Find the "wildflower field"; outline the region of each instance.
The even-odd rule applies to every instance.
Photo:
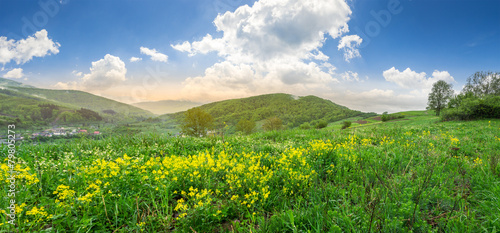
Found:
[[[382,124],[343,130],[295,130],[255,133],[248,136],[237,136],[194,138],[175,137],[153,133],[143,135],[110,137],[100,140],[80,139],[70,143],[56,145],[44,144],[36,145],[18,144],[16,148],[16,219],[14,225],[8,223],[10,199],[7,195],[10,185],[7,159],[2,161],[0,170],[1,198],[0,232],[409,232],[499,232],[500,226],[500,120],[488,120],[461,122],[438,122],[434,120],[410,121],[398,123]],[[8,153],[8,147],[2,146],[2,156]]]

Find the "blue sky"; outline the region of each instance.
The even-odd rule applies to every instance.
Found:
[[[495,0],[372,0],[282,0],[278,1],[224,0],[206,1],[198,0],[140,1],[124,0],[93,1],[71,0],[43,0],[39,1],[19,0],[0,0],[0,76],[44,88],[82,90],[128,103],[150,100],[179,99],[207,102],[270,93],[283,92],[299,95],[316,95],[357,110],[382,112],[425,109],[432,82],[444,80],[453,84],[456,91],[460,90],[468,77],[477,71],[499,71],[500,59],[500,2]]]

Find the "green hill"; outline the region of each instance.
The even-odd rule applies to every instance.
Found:
[[[188,109],[202,105],[202,103],[193,102],[189,101],[185,101],[179,100],[181,101],[173,100],[164,100],[160,101],[142,102],[132,104],[132,105],[151,112],[158,115],[165,114],[174,113],[188,110]]]
[[[155,115],[145,110],[109,99],[80,91],[66,90],[52,90],[36,88],[11,80],[0,78],[0,123],[15,122],[27,125],[40,125],[70,123],[95,121],[114,122],[135,121],[145,119]]]
[[[14,87],[13,89],[15,89],[22,93],[48,100],[70,107],[85,108],[104,114],[108,114],[105,112],[109,112],[113,115],[112,111],[125,117],[138,118],[151,117],[153,114],[145,110],[133,106],[109,99],[91,94],[86,92],[74,90],[54,90],[35,88]]]
[[[283,94],[270,94],[257,96],[246,98],[221,101],[203,105],[200,108],[212,115],[218,124],[225,122],[228,124],[234,125],[243,119],[251,120],[257,122],[272,117],[277,117],[281,119],[286,126],[295,127],[299,126],[303,123],[312,123],[323,120],[323,121],[330,122],[364,114],[363,112],[351,110],[346,107],[338,105],[329,100],[324,99],[314,96],[295,97],[289,94]],[[163,115],[160,117],[164,119],[168,117],[175,119],[179,122],[184,117],[184,111],[179,113]]]
[[[0,89],[5,89],[7,87],[28,87],[35,88],[32,86],[28,85],[15,81],[9,79],[1,78],[0,79]]]

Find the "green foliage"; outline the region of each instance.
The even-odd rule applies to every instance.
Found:
[[[458,120],[469,120],[487,118],[500,118],[500,72],[477,72],[469,77],[465,86],[461,93],[450,99],[448,106],[441,118],[443,121]]]
[[[243,119],[241,120],[240,120],[236,126],[236,130],[242,132],[247,135],[251,133],[255,130],[256,124],[255,122],[250,120]]]
[[[458,102],[457,107],[445,109],[443,114],[441,118],[443,121],[458,120],[470,120],[488,118],[500,118],[500,96],[489,95],[482,98],[477,98],[479,97],[469,95],[468,97],[464,97],[456,101]]]
[[[17,167],[15,203],[18,208],[15,225],[5,224],[9,219],[6,214],[0,214],[1,229],[5,232],[72,232],[76,229],[87,232],[244,232],[498,232],[500,197],[499,179],[500,119],[464,122],[435,122],[436,117],[422,114],[423,119],[410,126],[405,121],[362,127],[355,131],[299,130],[257,132],[248,136],[206,137],[176,137],[154,133],[139,135],[112,136],[103,139],[84,137],[63,143],[25,143],[16,145],[16,160]],[[5,191],[9,190],[7,161],[1,161],[0,180]],[[0,198],[0,206],[9,206],[10,198]],[[0,146],[0,154],[8,154],[8,146]]]
[[[298,127],[301,129],[311,129],[312,128],[310,124],[307,122],[303,123]]]
[[[213,129],[214,125],[214,120],[212,116],[200,108],[196,107],[189,110],[185,112],[185,116],[183,122],[181,126],[182,132],[188,135],[195,136],[205,136],[208,130]]]
[[[327,127],[328,124],[329,123],[324,120],[320,120],[315,124],[315,128],[317,129],[321,129]]]
[[[475,73],[467,79],[467,83],[464,87],[462,91],[464,93],[470,93],[476,97],[481,98],[490,95],[496,95],[496,96],[500,95],[500,72],[488,72],[480,71]]]
[[[92,121],[98,121],[102,120],[102,117],[97,113],[91,110],[83,108],[80,108],[82,109],[76,111],[79,115],[83,117],[84,119]]]
[[[342,129],[346,129],[350,127],[352,123],[351,121],[343,121],[342,125]]]
[[[361,112],[351,110],[347,108],[336,104],[328,100],[313,96],[297,97],[287,94],[270,94],[240,99],[227,100],[203,105],[200,108],[212,115],[216,122],[225,122],[231,125],[236,125],[240,120],[245,119],[251,120],[257,122],[276,116],[282,120],[284,125],[292,127],[297,127],[304,123],[309,122],[322,120],[330,122],[344,119],[362,114]],[[163,115],[162,118],[170,116],[180,121],[184,112],[173,114]]]
[[[442,80],[440,80],[435,83],[434,82],[430,95],[429,93],[428,101],[428,105],[427,109],[434,110],[435,110],[437,116],[439,116],[441,111],[441,110],[445,108],[449,99],[453,97],[454,92],[452,88],[452,84],[449,84]]]
[[[283,123],[281,119],[277,117],[273,117],[266,119],[263,125],[262,126],[263,129],[267,131],[274,131],[281,130],[283,127]]]
[[[381,121],[385,122],[388,121],[398,119],[400,119],[406,117],[402,114],[387,114],[387,112],[384,112],[381,116]]]

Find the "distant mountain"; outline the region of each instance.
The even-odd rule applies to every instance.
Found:
[[[187,110],[194,107],[200,106],[203,104],[201,103],[193,102],[189,101],[165,100],[161,100],[163,101],[141,102],[132,104],[132,105],[151,112],[158,115],[173,113],[174,113]]]
[[[155,116],[151,112],[129,105],[81,91],[67,90],[52,90],[36,88],[14,81],[0,78],[0,123],[16,121],[26,124],[35,124],[39,125],[65,123],[95,121],[117,122],[142,120]]]
[[[155,116],[150,112],[124,103],[91,94],[86,92],[74,90],[55,90],[35,88],[26,88],[16,87],[15,89],[22,93],[26,94],[54,102],[65,106],[81,108],[86,108],[100,113],[113,112],[126,116],[133,117],[150,117]]]
[[[34,87],[29,85],[23,84],[23,83],[8,79],[2,78],[0,78],[0,90],[3,87],[27,87],[34,88]]]
[[[224,122],[234,125],[243,119],[255,121],[260,121],[272,117],[278,117],[287,125],[291,127],[295,127],[299,126],[303,123],[313,123],[322,120],[328,122],[336,121],[347,118],[364,114],[363,112],[351,110],[346,107],[338,105],[329,100],[324,99],[314,96],[297,97],[292,95],[279,93],[280,94],[270,94],[251,97],[247,98],[226,100],[203,105],[200,108],[212,115],[219,124]],[[179,122],[182,120],[185,112],[163,115],[159,118],[169,119],[175,119]]]

